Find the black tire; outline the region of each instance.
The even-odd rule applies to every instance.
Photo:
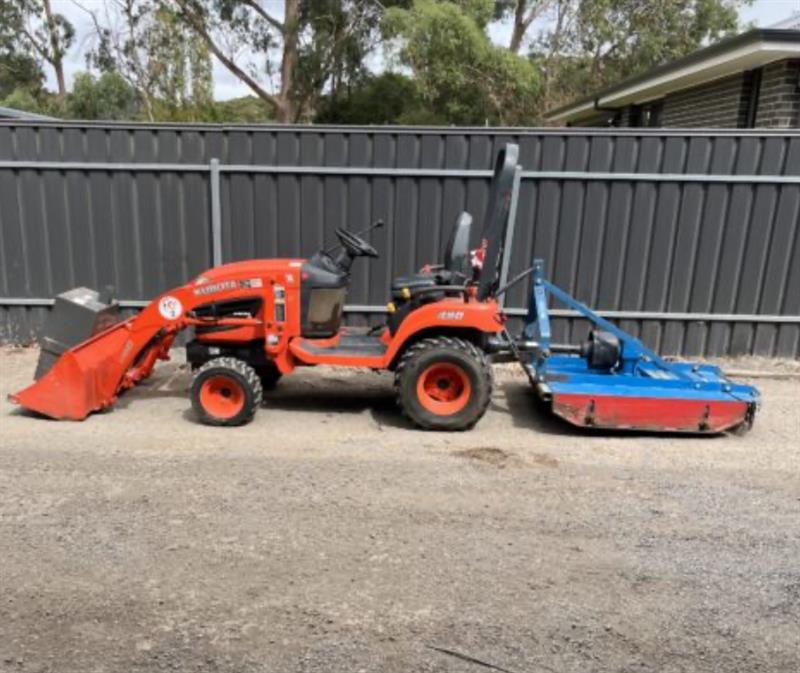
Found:
[[[251,421],[262,400],[262,387],[261,382],[255,370],[243,361],[229,357],[218,357],[207,362],[198,368],[194,376],[190,394],[192,406],[199,420],[206,424],[217,426],[238,426]]]
[[[491,366],[484,352],[468,341],[458,338],[441,336],[422,340],[409,347],[401,357],[395,371],[395,387],[397,402],[404,414],[416,425],[426,430],[460,431],[472,428],[484,414],[490,401],[493,385]],[[425,385],[432,376],[435,380],[438,367],[447,372],[455,372],[457,376],[454,389],[450,389],[452,382],[446,381],[443,388],[437,380],[435,389],[449,390],[457,397],[452,403],[435,401],[422,391],[430,389]],[[443,405],[459,407],[453,410]]]
[[[282,374],[273,362],[270,362],[265,365],[259,366],[255,368],[257,374],[260,379],[263,390],[270,390],[275,387],[282,376]]]

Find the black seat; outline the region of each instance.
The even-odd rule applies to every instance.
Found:
[[[394,279],[392,285],[392,295],[394,299],[402,299],[403,289],[413,290],[440,285],[460,285],[465,283],[469,275],[469,241],[472,222],[472,216],[466,212],[462,212],[458,217],[447,244],[444,257],[443,264],[429,267],[425,270],[409,276],[402,276]]]

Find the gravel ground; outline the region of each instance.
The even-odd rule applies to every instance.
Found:
[[[492,407],[475,430],[459,434],[424,433],[410,429],[395,409],[389,375],[317,369],[282,380],[249,427],[222,430],[197,425],[188,409],[188,373],[177,364],[163,364],[149,382],[124,396],[113,411],[79,423],[45,421],[13,409],[4,396],[28,383],[38,354],[33,350],[4,350],[0,360],[0,670],[72,673],[178,670],[234,673],[312,671],[482,671],[544,672],[631,671],[796,672],[800,666],[800,398],[799,379],[757,380],[765,401],[753,431],[742,437],[703,438],[587,434],[572,430],[535,408],[525,383],[515,370],[501,369]]]

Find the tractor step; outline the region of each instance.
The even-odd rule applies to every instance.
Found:
[[[335,340],[297,339],[291,342],[290,347],[293,355],[303,362],[310,364],[329,364],[374,367],[382,367],[387,346],[381,339],[380,335],[344,333]]]

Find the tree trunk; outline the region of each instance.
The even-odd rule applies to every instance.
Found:
[[[279,123],[291,123],[295,122],[299,113],[294,96],[294,78],[298,57],[298,36],[300,5],[300,0],[285,0],[283,41],[284,39],[281,67],[281,83],[278,98],[280,102],[276,110]]]
[[[52,12],[50,0],[43,0],[43,6],[46,18],[47,26],[52,52],[52,56],[49,60],[54,69],[56,75],[58,90],[58,99],[63,102],[66,96],[66,91],[65,78],[63,66],[63,57],[58,37],[57,28],[54,22]]]
[[[509,50],[514,53],[518,53],[527,28],[524,15],[526,6],[526,0],[517,0],[514,15],[514,20],[511,38],[509,46]]]

